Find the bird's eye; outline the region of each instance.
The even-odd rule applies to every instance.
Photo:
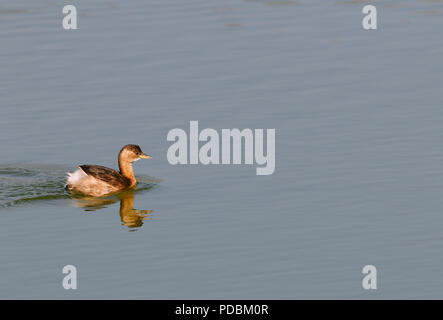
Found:
[[[136,152],[136,155],[139,156],[141,154],[138,152]]]

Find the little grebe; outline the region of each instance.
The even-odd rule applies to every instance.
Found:
[[[94,165],[80,165],[74,173],[67,173],[68,177],[66,186],[66,190],[85,194],[98,197],[125,190],[134,187],[137,183],[132,167],[132,163],[140,159],[151,159],[152,157],[143,153],[139,146],[137,145],[128,144],[122,148],[118,156],[118,161],[120,172],[106,167]]]

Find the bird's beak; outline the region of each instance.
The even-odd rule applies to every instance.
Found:
[[[144,153],[143,152],[140,156],[141,159],[152,159],[152,157]]]

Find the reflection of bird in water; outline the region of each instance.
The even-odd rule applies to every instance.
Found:
[[[134,193],[130,192],[125,197],[121,198],[120,205],[120,215],[122,224],[130,228],[135,228],[143,226],[143,220],[149,220],[152,218],[148,215],[153,211],[151,210],[144,210],[134,209],[134,197],[135,199]]]
[[[134,202],[135,196],[134,191],[130,191],[124,192],[114,196],[115,197],[101,198],[92,197],[72,198],[76,206],[83,208],[87,211],[95,211],[106,207],[120,200],[120,216],[122,224],[130,228],[138,228],[142,226],[145,220],[151,220],[150,214],[153,210],[144,210],[134,209]]]

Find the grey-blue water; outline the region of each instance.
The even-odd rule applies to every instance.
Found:
[[[53,0],[1,2],[0,8],[0,298],[216,299],[377,298],[443,298],[443,129],[442,61],[443,53],[443,0],[372,1],[378,8],[378,30],[367,31],[362,28],[362,8],[369,1],[244,1],[240,0],[76,1],[79,30],[62,30],[62,4]],[[170,165],[165,155],[170,144],[165,137],[172,128],[187,129],[190,120],[198,120],[201,128],[276,128],[276,170],[272,176],[255,176],[255,165]],[[85,162],[117,168],[117,152],[127,143],[139,144],[154,159],[137,162],[134,169],[142,181],[138,191],[101,201],[72,198],[63,191],[64,173]],[[378,273],[377,291],[362,289],[363,265],[376,265]],[[62,268],[70,263],[78,269],[78,290],[64,290]]]

